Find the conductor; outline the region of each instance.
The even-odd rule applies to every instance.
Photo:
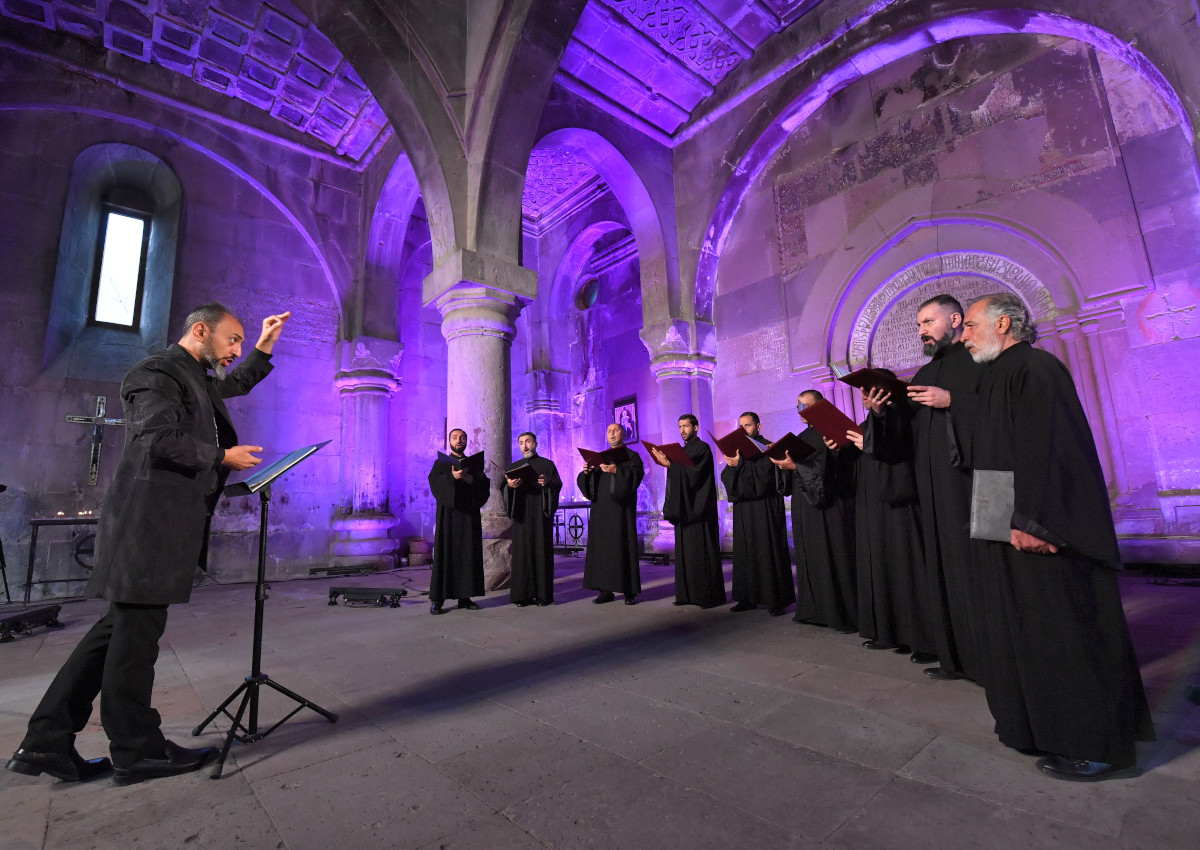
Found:
[[[45,773],[64,781],[88,781],[113,771],[114,784],[123,785],[197,770],[217,757],[217,748],[186,749],[164,738],[159,715],[151,705],[155,665],[169,605],[189,601],[196,564],[203,565],[210,520],[229,472],[258,465],[260,446],[240,445],[223,399],[246,394],[272,370],[271,352],[291,312],[265,317],[259,340],[242,365],[226,371],[241,354],[245,329],[226,307],[212,302],[189,313],[181,340],[135,365],[122,381],[121,394],[127,425],[125,447],[99,521],[96,563],[86,593],[110,601],[108,612],[90,629],[61,668],[29,721],[27,734],[6,768],[31,777]],[[97,696],[101,698],[101,722],[110,742],[110,758],[83,759],[74,748],[75,736],[86,724]]]

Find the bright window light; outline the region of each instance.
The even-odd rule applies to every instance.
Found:
[[[96,322],[130,327],[134,323],[142,258],[143,237],[146,223],[143,219],[107,210],[107,216],[94,318]]]

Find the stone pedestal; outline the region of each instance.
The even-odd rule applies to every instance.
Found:
[[[398,376],[401,351],[400,343],[366,338],[341,344],[335,383],[342,400],[342,502],[348,509],[332,523],[334,533],[332,566],[364,566],[387,569],[393,567],[397,541],[388,536],[397,519],[390,513],[387,482],[388,436],[388,405],[390,396],[401,387]]]
[[[447,342],[447,428],[463,428],[468,434],[467,454],[482,450],[495,464],[506,468],[515,452],[511,432],[511,342],[515,334],[515,321],[524,304],[536,297],[536,273],[509,261],[460,250],[436,267],[424,281],[423,298],[436,306],[443,318],[442,333]],[[511,522],[504,513],[497,477],[493,470],[491,496],[482,511],[485,582],[489,591],[508,587],[511,567]]]

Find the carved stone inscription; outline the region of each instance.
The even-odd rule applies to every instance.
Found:
[[[1049,293],[1041,282],[1024,267],[1004,257],[974,252],[959,252],[925,259],[899,272],[885,282],[865,304],[856,321],[851,337],[848,355],[849,363],[855,367],[867,364],[889,368],[901,374],[913,372],[927,361],[916,331],[916,315],[919,305],[928,298],[941,293],[952,294],[965,306],[972,298],[1006,289],[1019,294],[1035,318],[1043,319],[1053,315],[1053,303]]]

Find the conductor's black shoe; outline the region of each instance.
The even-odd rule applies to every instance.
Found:
[[[862,643],[862,647],[872,650],[887,650],[894,649],[895,645],[886,644],[876,640],[867,640]]]
[[[1077,759],[1072,759],[1061,756],[1053,755],[1037,760],[1036,767],[1040,772],[1057,779],[1081,782],[1093,782],[1111,779],[1133,778],[1140,775],[1141,771],[1134,762],[1122,764],[1114,764]]]
[[[113,771],[113,784],[120,786],[130,785],[150,779],[179,775],[195,771],[216,760],[220,751],[215,747],[188,749],[167,741],[165,745],[165,758],[145,758],[137,760],[127,767],[115,767]]]
[[[754,610],[758,607],[756,604],[740,601],[729,609],[731,613],[739,613]]]
[[[609,591],[602,591],[592,600],[594,604],[602,604],[614,601],[615,597],[613,593]]]
[[[481,606],[469,598],[463,598],[458,600],[457,608],[468,610],[479,610]]]
[[[624,605],[636,605],[636,596],[629,594],[624,594]]]
[[[537,599],[536,602],[537,606],[542,607],[550,606],[554,604],[553,600]]]
[[[956,680],[965,678],[963,675],[946,669],[942,667],[931,667],[923,671],[926,676],[936,681],[943,681]]]
[[[786,613],[786,606],[781,606],[769,610],[769,615],[773,617],[777,617],[782,616]]]
[[[441,603],[431,603],[430,608],[430,615],[440,615],[446,613],[446,609],[443,608]]]
[[[914,651],[910,657],[910,662],[918,664],[931,664],[938,661],[938,656],[934,653],[929,653]]]
[[[21,747],[13,755],[6,765],[6,769],[12,772],[28,776],[37,776],[44,773],[66,782],[86,782],[108,773],[112,770],[112,764],[108,758],[84,760],[73,748],[69,754],[35,752]]]

